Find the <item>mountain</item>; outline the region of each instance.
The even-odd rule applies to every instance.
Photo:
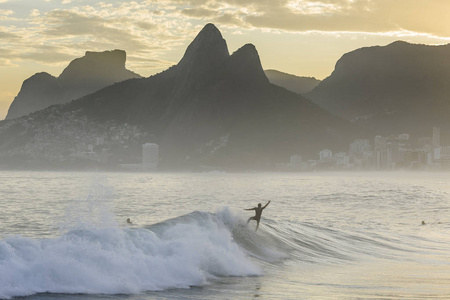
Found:
[[[99,150],[107,152],[109,164],[139,162],[141,144],[148,142],[157,143],[160,147],[161,168],[166,169],[194,168],[205,165],[223,169],[268,169],[280,162],[288,162],[291,155],[299,154],[306,158],[316,158],[319,150],[332,145],[347,147],[349,123],[330,114],[302,96],[270,83],[263,70],[257,50],[249,43],[230,55],[226,43],[218,29],[212,24],[207,24],[188,47],[180,62],[163,72],[148,78],[134,79],[118,83],[64,105],[54,106],[22,118],[0,123],[0,154],[15,156],[21,164],[32,164],[39,160],[51,163],[55,160],[66,163],[86,157],[85,148],[96,151],[96,138],[103,137]]]
[[[98,52],[86,52],[85,56],[74,60],[68,65],[58,77],[56,77],[44,72],[36,74],[25,80],[18,95],[16,96],[9,109],[6,119],[13,119],[47,107],[56,104],[65,103],[96,91],[117,82],[133,78],[141,77],[125,68],[126,56],[125,51],[119,50],[112,51]]]
[[[404,42],[398,41],[386,46],[378,46],[359,49],[346,54],[338,61],[332,74],[322,82],[306,96],[322,107],[336,115],[343,117],[371,129],[378,134],[390,134],[409,133],[417,135],[428,136],[433,126],[440,127],[445,139],[450,142],[450,86],[448,82],[450,75],[450,45],[434,46],[411,44]]]
[[[321,81],[313,77],[302,77],[282,72],[275,70],[265,70],[265,73],[270,82],[277,85],[285,88],[298,94],[304,94],[309,92],[313,90]]]

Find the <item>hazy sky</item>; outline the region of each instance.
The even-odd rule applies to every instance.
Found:
[[[364,46],[385,45],[396,40],[427,44],[450,44],[450,0],[225,0],[151,0],[121,1],[117,0],[100,2],[91,0],[0,0],[0,120],[5,117],[10,104],[19,91],[23,81],[35,73],[45,71],[57,77],[72,59],[85,55],[85,51],[98,51],[121,49],[127,51],[127,68],[145,76],[161,71],[178,62],[187,46],[205,24],[211,22],[217,26],[228,43],[229,51],[233,52],[246,43],[253,43],[258,50],[264,69],[275,69],[293,74],[323,79],[331,73],[337,60],[345,53]]]

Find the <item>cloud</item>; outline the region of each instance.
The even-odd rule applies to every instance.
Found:
[[[440,0],[416,0],[412,2],[405,0],[387,1],[389,0],[378,0],[374,8],[374,12],[379,18],[384,17],[386,21],[399,27],[406,30],[415,32],[426,33],[439,36],[450,37],[450,24],[448,21],[448,14],[450,11],[450,1]]]
[[[132,55],[128,55],[127,58],[128,62],[127,63],[128,68],[139,73],[140,71],[144,71],[149,69],[153,69],[158,71],[162,71],[174,65],[174,62],[169,61],[161,59],[155,59],[144,57],[140,57]]]
[[[150,22],[143,21],[139,21],[135,24],[140,28],[146,30],[153,30],[158,28],[158,25],[154,23]]]
[[[16,18],[10,17],[15,14],[14,11],[10,10],[6,10],[0,9],[0,21],[16,20],[14,19]]]
[[[229,14],[231,13],[226,13],[216,18],[216,21],[221,24],[228,25],[243,27],[247,27],[245,23],[239,15]]]
[[[64,1],[36,1],[36,5],[22,11],[14,11],[7,4],[1,5],[0,19],[4,20],[0,29],[3,50],[10,50],[2,55],[3,64],[17,60],[35,61],[47,64],[67,64],[69,60],[83,55],[85,51],[104,51],[118,48],[128,52],[128,65],[140,68],[148,67],[161,69],[178,61],[187,45],[205,23],[210,22],[214,23],[223,30],[229,29],[233,32],[248,33],[255,29],[264,32],[284,33],[289,32],[306,34],[310,33],[339,35],[344,32],[376,35],[450,37],[450,24],[447,20],[446,12],[450,11],[450,1],[440,0],[271,0],[160,0],[111,1],[97,2],[92,0]],[[0,0],[0,4],[11,1]]]
[[[216,16],[218,13],[216,11],[208,9],[202,8],[195,8],[191,9],[185,9],[181,11],[182,14],[190,17],[194,17],[198,18]]]
[[[11,61],[11,60],[3,58],[0,57],[0,67],[10,67],[15,66]]]
[[[404,30],[446,37],[450,36],[450,24],[447,20],[450,9],[450,1],[440,0],[375,0],[241,0],[224,0],[220,1],[212,0],[173,0],[166,2],[173,5],[184,6],[181,12],[184,16],[204,20],[211,20],[219,24],[243,26],[264,29],[271,29],[300,32],[305,31],[353,31],[373,33]]]
[[[10,10],[6,10],[0,9],[0,15],[4,16],[8,16],[14,14],[14,11]]]
[[[30,11],[30,15],[28,16],[32,17],[36,17],[40,15],[40,11],[37,9],[33,9]]]
[[[16,64],[12,61],[26,60],[49,64],[58,64],[63,62],[67,62],[74,58],[73,50],[63,46],[41,45],[38,44],[34,45],[26,45],[21,41],[15,44],[17,45],[21,45],[18,52],[16,49],[8,49],[4,48],[0,49],[0,55],[1,59],[0,66],[13,66]],[[1,39],[1,33],[0,36]]]
[[[314,1],[291,0],[285,5],[288,9],[295,13],[310,15],[329,15],[341,11],[341,7],[339,5],[331,3],[325,3]]]
[[[0,27],[0,40],[1,38],[2,42],[5,42],[5,40],[9,40],[18,39],[21,37],[15,33],[11,32],[7,32],[9,31],[4,27]]]
[[[142,41],[141,36],[130,29],[131,24],[127,24],[122,22],[106,19],[97,15],[90,15],[72,11],[64,10],[50,11],[42,20],[42,24],[47,25],[43,32],[48,39],[57,38],[65,38],[74,42],[82,40],[88,40],[98,42],[105,44],[115,45],[122,48],[131,48],[137,51],[148,49],[148,43]]]
[[[48,7],[62,6],[59,0],[43,6],[37,5],[32,9],[20,11],[21,20],[0,28],[0,39],[4,42],[0,51],[3,59],[0,64],[4,65],[10,62],[32,61],[48,65],[65,65],[73,59],[82,56],[85,51],[102,51],[116,49],[126,50],[128,54],[127,64],[142,70],[146,65],[156,71],[160,71],[172,65],[180,58],[175,54],[169,59],[160,56],[175,48],[183,48],[190,37],[194,35],[192,25],[186,21],[189,17],[181,17],[178,9],[170,4],[150,4],[143,2],[131,2],[113,1],[96,3],[92,0],[93,5],[80,6],[80,1],[74,1],[65,5],[65,9],[57,8],[48,11]],[[12,11],[3,11],[3,15],[13,15]],[[141,73],[151,74],[153,70]]]
[[[73,50],[65,46],[43,45],[35,45],[31,48],[30,48],[23,52],[16,55],[18,59],[25,60],[31,60],[36,62],[43,63],[51,65],[54,64],[66,63],[74,58],[74,54]]]

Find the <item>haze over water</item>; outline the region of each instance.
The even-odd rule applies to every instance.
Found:
[[[448,173],[290,173],[242,174],[208,173],[191,174],[135,173],[4,172],[0,172],[0,299],[26,295],[28,299],[346,299],[450,299],[450,177]],[[255,223],[245,224],[252,213],[243,210],[268,201],[272,202],[264,211],[259,230],[255,233]],[[125,223],[128,217],[134,224]]]

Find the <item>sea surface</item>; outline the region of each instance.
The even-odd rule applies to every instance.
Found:
[[[257,173],[233,174],[216,172],[191,174],[185,173],[20,172],[0,171],[0,299],[53,300],[152,299],[450,299],[450,173],[445,173]],[[259,229],[255,232],[256,223],[246,221],[255,212],[243,210],[271,200],[270,204],[264,211]]]

